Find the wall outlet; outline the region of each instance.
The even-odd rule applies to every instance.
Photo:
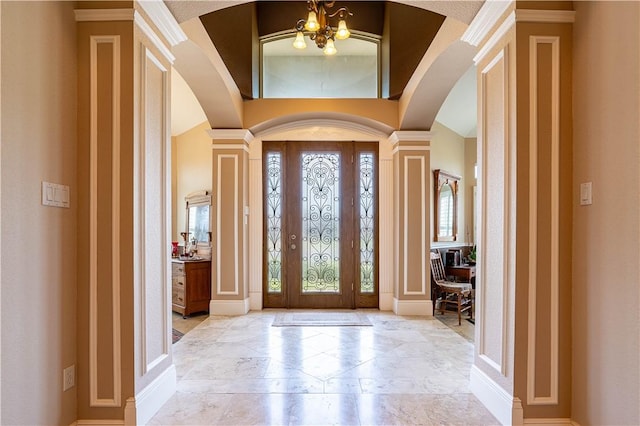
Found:
[[[63,370],[63,391],[66,391],[75,385],[75,365],[71,365]]]

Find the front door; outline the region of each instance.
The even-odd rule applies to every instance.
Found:
[[[295,308],[340,308],[377,307],[378,294],[377,275],[377,172],[377,143],[355,143],[265,142],[263,146],[265,194],[264,241],[264,306]]]

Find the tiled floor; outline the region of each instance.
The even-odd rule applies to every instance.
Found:
[[[468,380],[473,350],[473,344],[438,320],[415,317],[401,317],[389,312],[365,311],[373,327],[271,327],[277,311],[265,310],[238,317],[210,316],[181,339],[173,348],[178,377],[178,391],[149,423],[155,425],[281,425],[340,425],[499,424],[468,390]]]

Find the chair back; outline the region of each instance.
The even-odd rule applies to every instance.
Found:
[[[437,283],[446,281],[446,274],[443,262],[439,252],[430,252],[430,259],[431,271],[432,279]]]

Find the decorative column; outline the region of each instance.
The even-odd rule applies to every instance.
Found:
[[[145,424],[176,390],[176,374],[171,352],[170,279],[169,249],[170,235],[170,72],[174,58],[170,48],[187,38],[163,2],[131,2],[128,9],[77,9],[78,67],[78,336],[77,387],[78,423]],[[109,2],[102,2],[101,7],[109,7]]]
[[[212,139],[213,163],[213,181],[212,246],[212,298],[209,311],[213,315],[245,315],[250,308],[248,258],[249,179],[249,143],[254,137],[247,129],[213,129],[208,132]]]
[[[433,303],[431,299],[430,278],[430,260],[429,256],[431,236],[429,214],[430,174],[430,145],[431,133],[426,131],[395,131],[390,138],[390,142],[393,147],[394,179],[394,228],[395,261],[393,311],[399,315],[419,315],[430,316],[433,312]]]
[[[480,47],[477,55],[479,122],[478,128],[479,206],[478,270],[476,288],[476,353],[471,375],[471,390],[503,424],[543,423],[553,419],[554,423],[571,423],[571,330],[572,126],[571,63],[573,10],[538,10],[518,9],[518,3],[486,2],[463,39]],[[527,6],[548,7],[548,2],[527,2]]]

